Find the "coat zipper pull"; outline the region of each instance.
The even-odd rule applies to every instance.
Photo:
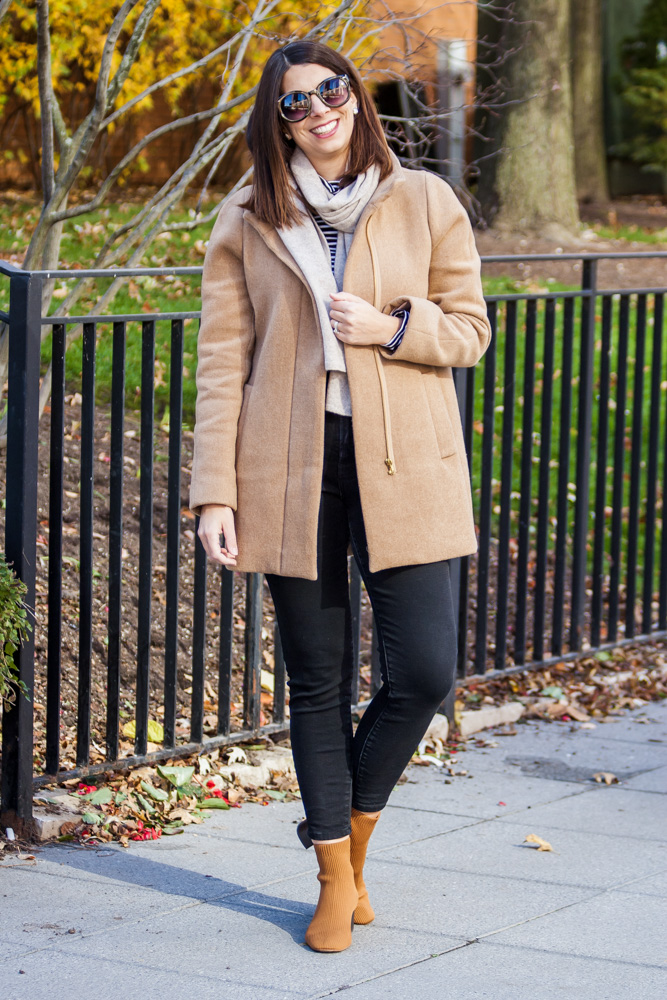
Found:
[[[385,458],[384,463],[390,476],[396,474],[396,468],[394,460],[389,406],[385,376],[378,347],[374,344],[373,351],[380,387],[387,457]],[[380,278],[377,263],[374,244],[370,232],[370,217],[366,224],[366,235],[371,258],[374,291],[373,302],[375,308],[380,309],[381,296],[380,291]]]

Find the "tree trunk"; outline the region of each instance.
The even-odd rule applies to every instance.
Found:
[[[502,61],[495,71],[495,93],[487,103],[485,133],[489,140],[485,152],[494,154],[481,163],[477,194],[486,223],[502,228],[561,238],[573,237],[579,225],[575,183],[569,56],[569,0],[497,0],[496,9],[502,20],[496,52]]]
[[[570,0],[571,34],[571,68],[576,187],[578,198],[583,201],[603,203],[609,200],[603,114],[602,31],[602,0]]]

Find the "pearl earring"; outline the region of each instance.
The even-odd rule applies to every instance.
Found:
[[[356,115],[359,113],[359,109],[356,105],[353,109],[353,114]]]

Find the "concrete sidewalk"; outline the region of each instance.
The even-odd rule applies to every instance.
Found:
[[[70,997],[247,1000],[311,1000],[345,991],[346,1000],[417,1000],[440,997],[534,1000],[663,1000],[667,995],[667,703],[657,703],[590,730],[564,723],[519,723],[515,737],[497,737],[498,746],[466,750],[458,759],[473,777],[455,777],[450,784],[436,768],[410,767],[408,782],[397,788],[372,840],[366,872],[371,898],[378,915],[373,926],[356,928],[351,949],[335,956],[312,953],[302,940],[318,894],[313,851],[305,852],[294,835],[301,803],[245,806],[216,816],[176,837],[122,848],[85,849],[62,845],[41,849],[35,862],[5,861],[0,866],[0,996],[5,1000],[50,1000]],[[522,843],[531,832],[551,842],[553,852],[540,852]],[[606,786],[590,781],[596,771],[613,772],[622,783]]]

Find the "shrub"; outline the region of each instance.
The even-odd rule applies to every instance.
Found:
[[[27,698],[28,691],[24,683],[19,681],[13,655],[20,642],[26,639],[31,629],[27,616],[27,608],[23,600],[27,588],[16,576],[3,557],[0,557],[0,699],[10,703],[15,703],[17,686]]]
[[[623,46],[623,59],[625,70],[625,81],[622,92],[623,97],[633,113],[634,127],[632,137],[618,148],[618,152],[628,155],[637,162],[644,164],[647,169],[661,171],[667,169],[667,0],[650,0],[645,9],[636,35],[626,40]]]

